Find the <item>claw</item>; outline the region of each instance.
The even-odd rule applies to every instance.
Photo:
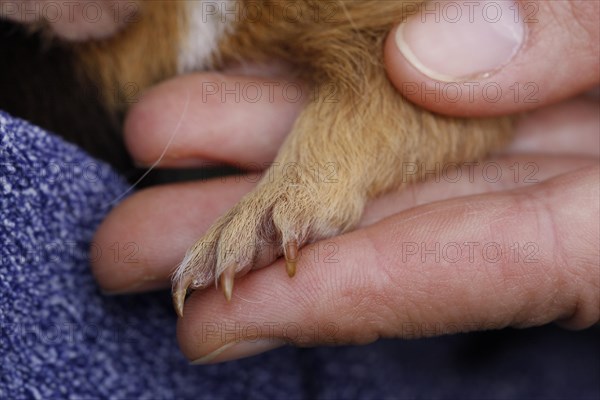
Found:
[[[235,275],[237,267],[237,262],[227,267],[223,272],[220,278],[220,282],[221,288],[224,294],[227,301],[229,302],[231,301]]]
[[[284,254],[286,262],[286,270],[289,277],[291,278],[295,276],[298,257],[298,242],[294,240],[287,243],[284,247]]]
[[[173,302],[176,312],[179,317],[183,317],[183,311],[185,300],[187,293],[188,289],[192,282],[192,278],[186,278],[182,280],[177,282],[176,282],[173,288],[172,295]]]

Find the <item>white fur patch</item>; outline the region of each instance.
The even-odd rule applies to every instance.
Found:
[[[223,36],[231,30],[237,14],[236,9],[240,4],[235,0],[186,0],[186,12],[188,32],[185,34],[187,38],[181,46],[178,63],[179,72],[183,73],[211,68],[211,61],[216,52],[219,42]]]

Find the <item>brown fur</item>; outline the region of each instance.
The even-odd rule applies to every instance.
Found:
[[[179,53],[179,45],[183,39],[184,28],[183,5],[180,1],[153,0],[144,2],[128,27],[109,39],[96,41],[90,41],[75,45],[79,60],[80,72],[97,82],[101,90],[101,94],[108,107],[116,111],[128,106],[132,96],[161,81],[177,74],[177,57]]]
[[[336,88],[336,102],[317,95],[306,107],[280,151],[273,167],[267,172],[257,188],[218,221],[190,251],[176,272],[174,279],[176,304],[180,313],[187,288],[204,288],[224,275],[226,292],[231,289],[233,275],[240,275],[253,267],[266,264],[285,253],[295,253],[295,247],[347,231],[357,224],[368,199],[405,185],[402,163],[412,163],[433,170],[438,163],[461,162],[480,158],[504,143],[510,131],[510,122],[505,119],[461,119],[439,116],[418,108],[401,97],[386,78],[383,63],[383,41],[393,25],[403,20],[414,7],[407,7],[408,1],[363,0],[331,2],[316,0],[262,0],[252,3],[263,8],[262,19],[250,21],[238,20],[232,34],[223,40],[215,65],[221,66],[241,61],[264,61],[274,57],[292,63],[305,80],[317,89],[314,93],[330,93],[330,87]],[[170,33],[164,37],[151,30],[157,28],[157,23],[143,20],[133,30],[112,41],[113,61],[105,61],[101,68],[104,82],[131,80],[146,86],[171,74],[172,44],[177,35]],[[149,19],[161,17],[160,27],[172,28],[182,11],[181,6],[149,2],[147,14]],[[302,18],[286,18],[283,13],[284,6],[293,3],[301,12]],[[152,35],[151,46],[158,54],[138,47],[143,35]],[[328,172],[333,172],[335,180],[324,179]]]

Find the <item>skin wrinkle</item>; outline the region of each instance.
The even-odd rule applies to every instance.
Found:
[[[397,269],[392,259],[387,255],[387,252],[381,250],[377,244],[377,239],[373,237],[374,231],[371,229],[366,229],[361,232],[365,240],[368,247],[366,251],[367,254],[373,254],[373,258],[381,271],[385,274],[385,278],[395,286],[399,286],[399,282],[396,281],[395,275],[391,273],[390,269],[386,266],[393,266],[396,271]],[[384,288],[389,285],[383,285]]]
[[[599,34],[597,17],[600,12],[600,8],[597,1],[568,1],[566,7],[568,7],[570,11],[570,15],[575,22],[577,22],[583,37],[578,37],[570,36],[574,39],[581,39],[578,41],[573,40],[575,45],[579,43],[586,44],[591,47],[588,48],[591,54],[598,54],[598,49],[597,47],[600,43],[598,40],[598,34]],[[555,19],[557,22],[562,20],[555,15]],[[549,3],[551,8],[556,5]]]
[[[506,285],[515,280],[506,278],[512,276],[510,256],[505,252],[509,246],[510,240],[499,240],[495,238],[504,238],[503,231],[508,227],[513,227],[512,220],[515,219],[514,215],[518,213],[522,206],[516,198],[512,199],[510,195],[506,197],[513,202],[514,206],[502,204],[502,209],[490,216],[490,222],[484,225],[488,226],[484,235],[477,235],[479,243],[501,242],[501,247],[503,250],[503,256],[498,263],[491,264],[484,260],[481,260],[482,263],[479,269],[485,275],[489,285],[494,292],[492,297],[496,299],[496,306],[502,307],[502,310],[495,311],[495,319],[505,321],[507,317],[498,318],[498,315],[510,316],[511,305],[513,306],[514,298],[501,295],[510,290],[510,286]],[[489,213],[489,209],[481,208],[472,220],[476,221],[480,220],[478,214],[485,216]],[[474,321],[482,319],[481,315],[476,316],[475,312],[469,312],[469,314]],[[479,308],[476,306],[471,306],[471,302],[466,302],[465,307],[467,310]],[[492,322],[485,319],[491,317],[487,316],[483,316],[483,321]],[[479,301],[477,296],[473,296],[473,301]],[[508,322],[502,322],[502,326],[508,325]],[[501,280],[497,279],[498,276],[502,276]],[[497,209],[497,206],[489,208]]]
[[[440,281],[436,280],[432,282],[427,276],[431,268],[424,264],[418,265],[416,273],[414,268],[405,268],[397,265],[399,260],[397,257],[391,265],[395,267],[392,274],[391,268],[380,268],[384,271],[391,281],[398,282],[394,285],[387,285],[383,287],[393,291],[387,295],[390,299],[390,309],[396,312],[396,320],[404,322],[431,320],[437,320],[442,321],[448,317],[448,310],[442,305],[435,308],[430,306],[426,311],[423,303],[420,299],[425,298],[431,300],[441,293],[445,293],[449,291],[455,291],[457,286],[451,284],[450,286],[442,285],[443,289],[440,291]],[[407,279],[400,280],[394,276],[400,271],[406,271],[405,276],[407,273],[409,278],[415,274],[421,274],[423,278],[414,279],[415,282],[430,282],[434,284],[427,289],[422,288],[417,290],[414,287],[409,290],[402,290],[406,285]],[[403,293],[414,294],[414,298],[405,296],[401,299],[397,299],[398,292]],[[371,237],[370,237],[374,249],[378,248],[375,244],[377,240]],[[407,220],[395,222],[395,226],[400,226]],[[394,329],[391,329],[391,333],[384,335],[388,337],[394,336]],[[404,318],[400,313],[395,310],[404,310]],[[427,215],[427,212],[421,212],[418,216]],[[440,310],[440,313],[435,312],[436,308]],[[464,310],[458,313],[464,315]],[[442,230],[443,226],[440,226],[438,230]],[[388,331],[391,328],[388,323]],[[393,289],[400,288],[400,291]],[[440,318],[443,313],[444,318]],[[446,295],[445,297],[454,297]]]
[[[517,326],[523,325],[526,318],[532,308],[537,308],[540,301],[539,296],[539,289],[540,285],[546,286],[546,283],[553,280],[544,261],[540,260],[536,265],[531,265],[527,268],[525,276],[515,277],[511,280],[514,284],[515,294],[520,294],[512,306],[513,310],[511,314],[510,309],[505,313],[509,321],[508,325]],[[537,223],[539,217],[537,213],[528,212],[534,208],[531,204],[531,198],[525,194],[524,203],[521,198],[521,204],[525,203],[529,204],[522,208],[527,210],[527,217],[523,217],[517,218],[525,224],[532,226],[535,225],[527,223],[533,218]],[[542,237],[541,234],[544,230],[540,229],[540,225],[536,223],[534,238],[536,243],[540,243],[538,239]],[[505,271],[512,261],[505,259],[502,267]],[[516,215],[522,215],[522,212],[516,212]],[[540,279],[543,275],[546,279]],[[518,195],[513,198],[522,197]],[[515,304],[518,308],[515,311]]]
[[[564,46],[563,57],[575,57],[580,59],[584,56],[598,65],[598,58],[597,56],[599,49],[592,47],[599,45],[598,36],[599,32],[597,26],[598,7],[593,7],[598,2],[592,1],[577,2],[577,5],[570,1],[565,2],[548,2],[542,3],[542,8],[547,6],[548,12],[552,16],[551,20],[544,26],[557,31],[569,32],[569,35],[560,35],[570,40],[570,46]],[[555,77],[557,82],[565,81],[570,75],[569,71],[557,69],[558,76]],[[541,37],[551,38],[559,36],[559,34],[542,33]],[[584,13],[582,3],[591,8]],[[567,8],[570,18],[565,18]],[[574,21],[578,23],[575,26],[571,23]],[[581,71],[581,73],[587,73],[592,71]]]
[[[323,312],[323,307],[319,301],[319,292],[315,285],[307,285],[313,290],[309,291],[303,289],[299,293],[304,296],[300,296],[300,300],[294,301],[291,307],[297,308],[296,313],[298,317],[297,321],[302,321],[305,325],[308,321],[310,325],[315,322],[318,326],[323,320],[318,317],[327,314]],[[327,323],[332,322],[337,325],[334,317],[330,320],[326,321]]]
[[[585,298],[590,293],[599,293],[598,288],[600,288],[600,279],[589,281],[588,277],[599,277],[597,272],[595,273],[594,269],[598,269],[600,262],[598,254],[586,258],[585,255],[579,259],[577,257],[563,269],[566,275],[564,281],[569,283],[572,293],[567,294],[575,300],[571,300],[574,304],[572,313],[568,316],[565,316],[559,323],[567,328],[574,328],[578,329],[585,328],[598,319],[600,304],[593,311],[591,316],[586,316],[587,309],[590,309],[589,304],[595,299]],[[588,236],[596,237],[596,246],[597,244],[598,232],[592,233]],[[592,202],[598,203],[598,194],[596,189],[596,195]],[[578,239],[589,235],[577,235]],[[585,174],[586,170],[581,170],[580,174]],[[583,288],[591,285],[588,291]],[[588,307],[583,305],[588,303]],[[598,249],[597,246],[593,248]],[[587,247],[592,248],[592,246]]]
[[[344,324],[344,343],[363,344],[372,342],[382,337],[394,337],[393,332],[389,332],[389,321],[395,320],[402,321],[410,320],[409,313],[401,314],[399,310],[411,307],[392,307],[398,294],[386,295],[385,289],[391,285],[383,283],[378,269],[366,268],[359,266],[348,266],[353,272],[350,279],[344,280],[333,278],[331,282],[337,282],[338,287],[329,288],[325,293],[330,293],[330,299],[324,302],[326,305],[320,315],[331,314],[331,310],[336,310],[350,322]],[[368,276],[372,278],[361,279],[367,284],[354,285],[352,278],[358,274],[362,276]],[[357,232],[367,244],[371,238],[368,232]],[[361,314],[367,321],[368,329],[364,329],[364,325],[358,319]],[[377,249],[371,248],[361,254],[377,253]],[[322,266],[316,266],[317,271],[327,269]],[[389,277],[393,280],[393,273]]]
[[[576,315],[579,311],[582,301],[578,293],[589,293],[586,291],[577,290],[577,285],[573,286],[578,280],[574,280],[569,276],[565,277],[565,273],[570,275],[573,272],[572,263],[567,262],[564,256],[559,258],[556,257],[557,254],[565,254],[566,250],[561,244],[554,240],[555,244],[553,247],[554,251],[553,256],[554,263],[551,263],[552,267],[552,275],[547,272],[549,267],[541,267],[554,282],[555,288],[553,292],[561,297],[563,301],[557,301],[554,308],[562,306],[562,308],[568,307],[564,313],[568,313],[569,308],[573,308],[572,313]],[[554,214],[552,208],[546,205],[546,203],[550,197],[564,194],[559,190],[563,185],[557,187],[552,187],[550,192],[546,192],[535,196],[535,201],[542,205],[546,218],[550,218],[554,221],[553,226],[554,232],[561,232],[558,229],[559,224],[552,217]],[[570,300],[571,295],[568,290],[570,289],[575,293],[576,301]],[[556,213],[560,214],[562,210],[556,210]],[[569,307],[568,304],[573,304],[573,307]],[[559,267],[563,264],[566,268]],[[526,325],[531,325],[531,323],[526,323]],[[560,235],[554,235],[555,238]],[[596,269],[598,264],[596,262]]]
[[[355,328],[359,327],[356,316],[356,309],[346,306],[349,304],[358,304],[362,301],[366,301],[367,297],[359,295],[360,287],[353,287],[345,282],[334,277],[329,279],[321,275],[324,274],[331,274],[336,275],[337,266],[329,268],[328,265],[311,264],[310,266],[304,266],[300,271],[311,273],[312,277],[307,280],[310,282],[319,282],[320,285],[324,282],[330,282],[336,286],[325,289],[315,287],[319,285],[312,284],[307,286],[315,289],[313,299],[306,300],[306,306],[300,316],[297,320],[309,324],[309,326],[315,325],[320,326],[322,322],[333,323],[337,326],[344,326],[344,331],[337,332],[345,337],[341,343],[367,343],[373,341],[372,335],[365,331]],[[327,293],[328,297],[324,302],[322,296],[323,293]],[[353,289],[349,291],[343,290],[348,286]],[[332,317],[331,310],[336,310]],[[351,332],[356,332],[355,336]]]
[[[554,292],[562,301],[555,302],[563,307],[565,316],[571,314],[568,319],[577,318],[579,311],[582,307],[578,304],[582,302],[580,293],[586,293],[586,291],[577,290],[577,286],[576,282],[580,279],[573,279],[573,267],[563,255],[568,253],[562,244],[555,240],[553,246],[551,246],[553,263],[552,264],[552,277],[555,283],[555,288]],[[553,221],[553,232],[555,232],[554,238],[557,239],[565,225],[556,223],[555,216],[563,213],[562,208],[558,210],[554,210],[552,206],[547,203],[550,198],[563,195],[564,191],[560,190],[563,186],[570,187],[566,183],[557,187],[553,185],[548,191],[547,186],[542,188],[542,192],[535,195],[536,201],[541,204],[548,220]],[[589,168],[575,173],[575,177]],[[573,208],[563,207],[567,210]],[[575,301],[568,299],[574,297]],[[561,180],[561,177],[556,178]]]
[[[372,229],[365,229],[365,235],[369,241],[371,249],[375,251],[377,260],[384,259],[385,263],[378,262],[378,272],[383,272],[388,281],[393,283],[393,285],[387,284],[382,285],[380,289],[385,293],[385,297],[390,299],[388,309],[395,316],[397,321],[405,321],[407,322],[423,320],[424,314],[420,311],[423,306],[418,299],[421,295],[413,300],[409,296],[405,296],[398,298],[398,290],[393,289],[406,287],[406,283],[412,275],[403,265],[398,265],[399,258],[391,259],[387,256],[387,252],[380,249],[376,242],[384,243],[373,236],[376,231]],[[387,337],[394,337],[393,331],[388,325],[387,330],[392,331],[381,335]],[[409,218],[402,221],[395,222],[395,226],[400,226],[413,218]],[[400,290],[400,293],[404,294],[414,292],[412,290],[408,291]],[[427,273],[423,268],[419,268],[418,271],[421,274]],[[399,238],[403,235],[396,235],[392,233],[390,236]],[[412,217],[417,218],[428,213],[426,213]],[[386,332],[385,323],[382,332]],[[429,297],[430,293],[426,293],[425,297]],[[414,273],[413,268],[409,271]],[[386,249],[388,247],[383,245]]]
[[[556,220],[556,216],[562,216],[564,209],[570,210],[574,208],[564,207],[560,209],[555,209],[555,206],[551,203],[548,200],[554,197],[563,195],[562,187],[551,186],[550,188],[546,185],[542,185],[540,192],[531,194],[543,207],[551,227],[551,232],[553,232],[553,248],[555,251],[553,259],[554,263],[566,267],[568,270],[568,261],[565,255],[568,254],[562,243],[568,239],[562,236],[560,227],[565,225],[558,224]],[[588,168],[584,168],[574,172],[575,176]],[[555,179],[559,179],[562,177],[560,176]]]
[[[511,310],[514,306],[514,299],[503,295],[505,293],[511,291],[510,280],[507,283],[505,270],[509,267],[503,263],[507,260],[501,260],[502,265],[484,265],[484,271],[490,286],[493,291],[493,295],[490,297],[497,299],[496,306],[502,308],[494,311],[495,317],[493,318],[498,319],[498,315],[508,316],[511,315]],[[503,275],[503,280],[497,279],[497,275]],[[507,317],[503,317],[502,321]],[[498,267],[499,271],[496,270]]]
[[[550,225],[553,236],[551,242],[556,243],[556,233],[555,229],[556,225],[549,215],[549,211],[536,195],[534,192],[526,190],[520,190],[509,194],[517,205],[517,210],[515,214],[522,223],[528,225],[536,227],[533,237],[533,243],[537,243],[540,249],[546,248],[540,240],[549,230],[546,225]],[[529,314],[532,304],[539,304],[538,286],[544,282],[555,282],[551,287],[556,287],[556,282],[555,273],[559,270],[555,267],[556,263],[556,255],[552,255],[553,263],[546,264],[543,259],[538,261],[539,267],[534,270],[542,273],[547,278],[541,283],[530,285],[524,285],[530,288],[525,290],[522,296],[525,300],[520,302],[519,310],[513,313],[513,317],[510,326],[516,326],[527,325],[525,316]],[[542,224],[543,219],[549,221],[549,224]],[[539,272],[527,275],[539,276]],[[527,223],[533,218],[532,224]],[[534,268],[532,264],[529,269]]]
[[[295,282],[287,282],[284,288],[288,285],[294,285],[292,290],[288,289],[283,289],[280,298],[286,298],[292,296],[289,307],[295,311],[295,320],[304,322],[309,321],[320,321],[319,315],[327,315],[323,312],[325,307],[314,306],[321,305],[322,293],[335,293],[335,288],[327,287],[323,287],[323,283],[330,282],[336,282],[336,279],[328,279],[326,275],[334,273],[334,269],[325,267],[314,263],[312,256],[314,251],[318,251],[321,244],[317,243],[306,247],[301,250],[300,257],[298,261],[298,270],[303,272],[294,279],[299,279],[310,284],[303,284]],[[277,269],[284,270],[283,262],[279,261],[272,267]],[[329,300],[324,303],[328,305],[331,300]],[[298,288],[302,290],[293,290]]]
[[[322,316],[328,313],[333,309],[341,311],[342,315],[352,323],[343,325],[347,327],[354,327],[354,329],[349,329],[350,332],[355,332],[355,334],[350,336],[348,340],[353,343],[369,343],[378,339],[378,335],[367,330],[356,329],[361,326],[360,315],[364,320],[369,315],[373,316],[378,313],[372,313],[373,305],[378,305],[376,298],[377,288],[372,285],[377,281],[370,278],[373,273],[357,264],[357,259],[360,260],[360,255],[358,258],[345,255],[340,264],[326,265],[316,265],[315,268],[320,269],[329,269],[335,276],[331,281],[336,287],[330,287],[326,293],[330,293],[329,300],[325,304],[321,311]],[[352,271],[349,275],[343,271]],[[341,276],[335,272],[342,271]],[[344,238],[346,237],[342,236],[342,246]]]
[[[541,6],[540,9],[547,12],[552,18],[547,20],[546,26],[551,26],[559,28],[564,31],[569,31],[573,34],[573,27],[571,23],[573,19],[577,20],[572,11],[572,7],[568,4],[572,1],[565,2],[540,2]],[[565,10],[570,10],[570,18],[564,18],[563,15]],[[554,36],[547,35],[549,38]],[[537,17],[538,21],[542,19]]]
[[[528,191],[516,191],[510,194],[513,201],[518,200],[520,210],[538,210],[540,206],[536,206],[537,199],[530,195]],[[525,298],[529,298],[531,300],[523,302],[522,310],[518,311],[512,323],[519,325],[527,321],[522,315],[526,315],[526,310],[528,305],[530,306],[537,296],[535,289],[524,293]],[[539,222],[541,217],[537,211],[535,216],[530,215],[529,220],[532,216],[537,223],[537,232],[536,237],[540,237],[542,231],[546,231]],[[552,276],[547,269],[547,266],[542,266],[540,270],[544,273],[547,278],[551,278],[544,281],[556,281],[556,279],[552,279]],[[543,212],[547,215],[552,210],[543,209]],[[556,224],[553,220],[551,225],[556,231]],[[556,247],[557,250],[564,252],[564,250],[560,247]],[[522,215],[523,211],[515,213],[518,215]],[[494,278],[490,278],[491,283],[495,282]],[[557,268],[553,268],[553,272],[557,272]],[[507,316],[510,315],[509,311],[506,311]],[[513,207],[507,207],[512,210],[513,210]],[[506,310],[511,310],[508,306]],[[373,239],[370,240],[373,244]],[[416,219],[416,216],[412,217]],[[375,248],[377,246],[371,246]],[[538,286],[537,284],[532,286]],[[505,264],[506,260],[504,260]]]
[[[393,286],[387,283],[381,284],[381,276],[377,273],[381,269],[375,268],[370,271],[377,279],[371,279],[370,282],[380,282],[375,289],[367,287],[362,291],[364,300],[360,304],[364,308],[354,311],[359,315],[369,316],[369,326],[376,338],[389,337],[398,336],[389,331],[390,321],[405,321],[411,319],[408,311],[411,307],[407,305],[403,307],[398,307],[398,293],[391,295],[387,289]],[[362,328],[358,324],[357,331],[360,332]],[[397,286],[399,289],[403,286]],[[407,302],[401,302],[403,305]]]
[[[529,195],[533,201],[540,205],[536,214],[536,220],[539,232],[545,232],[545,237],[550,234],[550,238],[552,253],[552,264],[556,266],[565,267],[568,265],[564,255],[567,253],[563,245],[564,240],[561,236],[561,231],[556,220],[556,215],[560,215],[560,210],[554,210],[552,205],[547,199],[554,197],[552,192],[556,192],[556,188],[550,189],[546,186],[543,185],[541,193],[529,192]],[[541,222],[545,221],[544,227],[540,230]]]
[[[567,270],[572,282],[576,282],[577,286],[574,295],[575,297],[577,293],[596,293],[600,292],[600,279],[596,280],[597,281],[587,279],[588,276],[592,276],[594,272],[593,268],[600,265],[600,260],[598,255],[592,255],[588,258],[584,257],[574,257],[573,264],[575,268]],[[590,286],[590,290],[585,290],[585,286]],[[591,260],[595,257],[595,262]],[[585,246],[589,248],[593,246]]]

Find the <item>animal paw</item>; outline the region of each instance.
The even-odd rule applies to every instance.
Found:
[[[341,183],[295,176],[295,179],[283,178],[270,182],[265,180],[211,227],[205,236],[190,249],[175,272],[173,280],[173,300],[176,311],[181,317],[186,296],[189,290],[202,289],[214,283],[219,284],[227,300],[231,300],[234,280],[251,270],[268,265],[281,256],[285,256],[287,273],[291,277],[295,276],[300,247],[308,243],[338,234],[349,229],[358,221],[363,210],[364,202],[361,195],[341,188]]]

